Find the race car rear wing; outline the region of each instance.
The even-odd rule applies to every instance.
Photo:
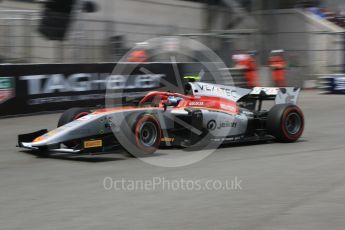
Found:
[[[300,92],[300,88],[288,87],[284,88],[268,87],[256,87],[249,93],[248,98],[250,98],[260,100],[274,100],[276,105],[277,104],[297,104],[298,97]]]
[[[216,97],[225,98],[236,102],[245,99],[255,99],[260,101],[267,100],[275,100],[275,104],[285,104],[287,103],[296,104],[300,90],[299,88],[287,87],[288,88],[265,87],[256,87],[252,89],[248,89],[232,86],[221,85],[208,83],[198,82],[188,83],[186,87],[186,93],[191,94],[195,96],[212,96]]]

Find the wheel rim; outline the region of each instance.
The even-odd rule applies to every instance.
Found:
[[[139,139],[141,144],[146,147],[154,147],[155,144],[157,139],[157,135],[158,131],[155,124],[151,122],[145,122],[140,126],[139,131]]]
[[[290,135],[293,135],[297,134],[300,130],[302,125],[302,121],[300,115],[296,113],[290,113],[287,117],[285,122],[285,126],[287,131]]]

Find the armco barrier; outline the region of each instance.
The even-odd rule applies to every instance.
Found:
[[[197,76],[202,72],[204,81],[212,82],[212,72],[219,71],[215,69],[206,68],[199,63],[180,63],[176,64],[168,63],[149,63],[145,64],[121,63],[99,63],[97,64],[66,64],[8,65],[0,65],[0,117],[15,115],[64,110],[73,107],[93,107],[104,105],[105,101],[106,81],[111,75],[112,79],[112,88],[119,89],[119,93],[114,95],[119,98],[136,97],[143,95],[148,91],[154,90],[158,88],[164,87],[164,90],[178,91],[182,92],[184,83],[178,85],[177,76],[181,77],[183,82],[183,76]],[[112,72],[116,64],[121,70],[121,75]],[[228,79],[221,79],[222,83],[228,83]]]

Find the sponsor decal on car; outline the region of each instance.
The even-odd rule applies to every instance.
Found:
[[[237,124],[236,122],[229,122],[225,121],[227,122],[220,122],[218,126],[217,125],[217,129],[226,128],[230,128],[228,127],[233,128],[234,128],[238,125]]]
[[[210,84],[202,83],[197,83],[197,84],[202,91],[214,93],[216,95],[222,95],[230,97],[237,97],[236,90],[232,88],[223,87]]]
[[[174,142],[175,140],[175,138],[169,137],[165,137],[161,138],[161,141],[164,142]]]
[[[210,130],[215,130],[217,126],[217,124],[215,120],[210,120],[207,125],[207,129]]]
[[[251,94],[255,95],[259,95],[262,91],[263,92],[267,95],[277,95],[279,90],[279,88],[273,87],[256,87],[252,90]]]
[[[91,140],[87,141],[84,141],[84,147],[85,149],[89,148],[93,148],[102,147],[103,143],[102,144],[102,140]]]
[[[204,102],[193,101],[195,102],[191,102],[190,101],[189,106],[204,106]]]
[[[0,104],[1,104],[7,101],[15,96],[15,81],[13,77],[0,77]]]
[[[211,141],[219,142],[230,141],[239,141],[245,138],[244,137],[243,135],[238,135],[240,136],[227,137],[223,138],[219,138],[211,139]]]
[[[237,124],[236,122],[232,122],[226,121],[218,122],[218,123],[214,120],[210,120],[207,125],[207,129],[210,130],[220,129],[225,128],[236,128]]]

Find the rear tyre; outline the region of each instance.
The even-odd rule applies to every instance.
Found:
[[[66,110],[60,117],[57,127],[60,127],[66,124],[78,119],[91,113],[91,111],[84,108],[73,108]],[[63,144],[67,147],[73,149],[77,147],[78,145],[78,143],[74,141],[70,141],[72,142],[64,142]]]
[[[159,147],[161,140],[161,129],[160,125],[158,121],[154,116],[150,115],[142,115],[137,121],[135,125],[135,142],[139,152],[135,155],[142,156],[147,156],[152,154],[156,152],[156,151]]]
[[[289,104],[280,104],[272,107],[268,115],[266,126],[269,134],[275,137],[278,141],[283,142],[294,142],[298,140],[302,134],[304,129],[304,116],[300,108],[295,105]]]

